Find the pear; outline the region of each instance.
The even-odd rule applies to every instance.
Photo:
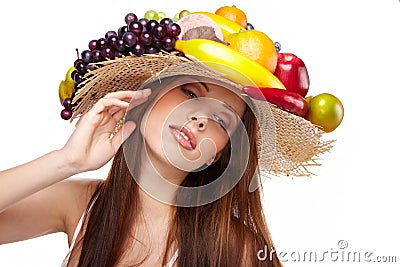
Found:
[[[75,82],[74,81],[72,77],[71,76],[72,73],[75,69],[75,67],[73,66],[69,68],[66,74],[65,78],[65,82],[70,86],[72,85],[73,88]]]
[[[59,95],[60,103],[63,104],[63,102],[66,98],[70,98],[71,97],[74,90],[73,82],[71,87],[71,83],[64,80],[60,82],[59,89]]]

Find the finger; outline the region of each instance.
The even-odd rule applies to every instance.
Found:
[[[121,109],[120,110],[113,114],[112,116],[115,121],[120,121],[122,118],[123,120],[123,118],[125,114],[125,110]]]
[[[129,99],[133,97],[135,93],[135,91],[127,90],[123,91],[119,91],[113,92],[107,94],[102,98],[112,98],[125,99]]]
[[[150,95],[151,93],[151,89],[147,88],[145,89],[134,91],[126,90],[128,91],[118,91],[109,93],[103,97],[106,98],[117,98],[119,99],[128,101],[128,102],[133,98],[137,99],[142,97],[146,97]]]
[[[130,103],[128,109],[127,107],[127,111],[129,111],[136,107],[137,106],[141,105],[142,104],[148,100],[148,97],[143,98],[137,99],[134,100]]]
[[[107,109],[109,109],[114,106],[126,109],[129,105],[129,103],[116,98],[102,98],[93,106],[92,110],[87,113],[91,113],[91,111],[95,114],[99,114],[103,112]]]

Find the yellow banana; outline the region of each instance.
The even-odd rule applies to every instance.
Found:
[[[281,81],[272,73],[262,65],[227,46],[218,42],[206,39],[192,39],[190,40],[176,40],[175,49],[181,51],[189,58],[200,61],[211,68],[226,75],[227,78],[243,86],[250,85],[251,82],[257,86],[260,87],[276,88],[285,89],[285,88]]]
[[[214,21],[220,28],[222,32],[224,39],[230,34],[239,32],[245,30],[238,24],[237,23],[217,14],[212,13],[208,12],[193,12],[193,14],[202,14],[208,17]]]

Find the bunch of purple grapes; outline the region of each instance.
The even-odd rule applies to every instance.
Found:
[[[88,44],[88,48],[80,53],[81,57],[77,59],[74,63],[75,70],[70,74],[75,83],[74,91],[71,98],[71,101],[80,88],[80,84],[83,80],[86,73],[95,68],[91,63],[97,63],[106,60],[120,58],[124,56],[140,56],[144,54],[155,54],[163,51],[170,52],[174,51],[175,42],[181,31],[181,27],[170,18],[164,18],[159,22],[156,20],[151,20],[144,18],[139,19],[134,13],[130,13],[125,16],[125,25],[121,26],[117,31],[107,31],[104,37],[92,40]],[[73,115],[70,111],[67,116],[60,115],[64,119],[68,119]]]

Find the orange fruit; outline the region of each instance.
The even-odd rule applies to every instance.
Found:
[[[254,60],[265,67],[271,72],[274,73],[277,63],[278,55],[273,41],[264,33],[260,31],[256,30],[246,30],[238,33],[231,34],[226,37],[225,41],[229,43],[229,47],[246,56]]]
[[[247,17],[245,13],[240,9],[233,5],[234,6],[224,6],[217,9],[215,13],[228,19],[235,22],[245,29],[246,29],[247,25]]]

